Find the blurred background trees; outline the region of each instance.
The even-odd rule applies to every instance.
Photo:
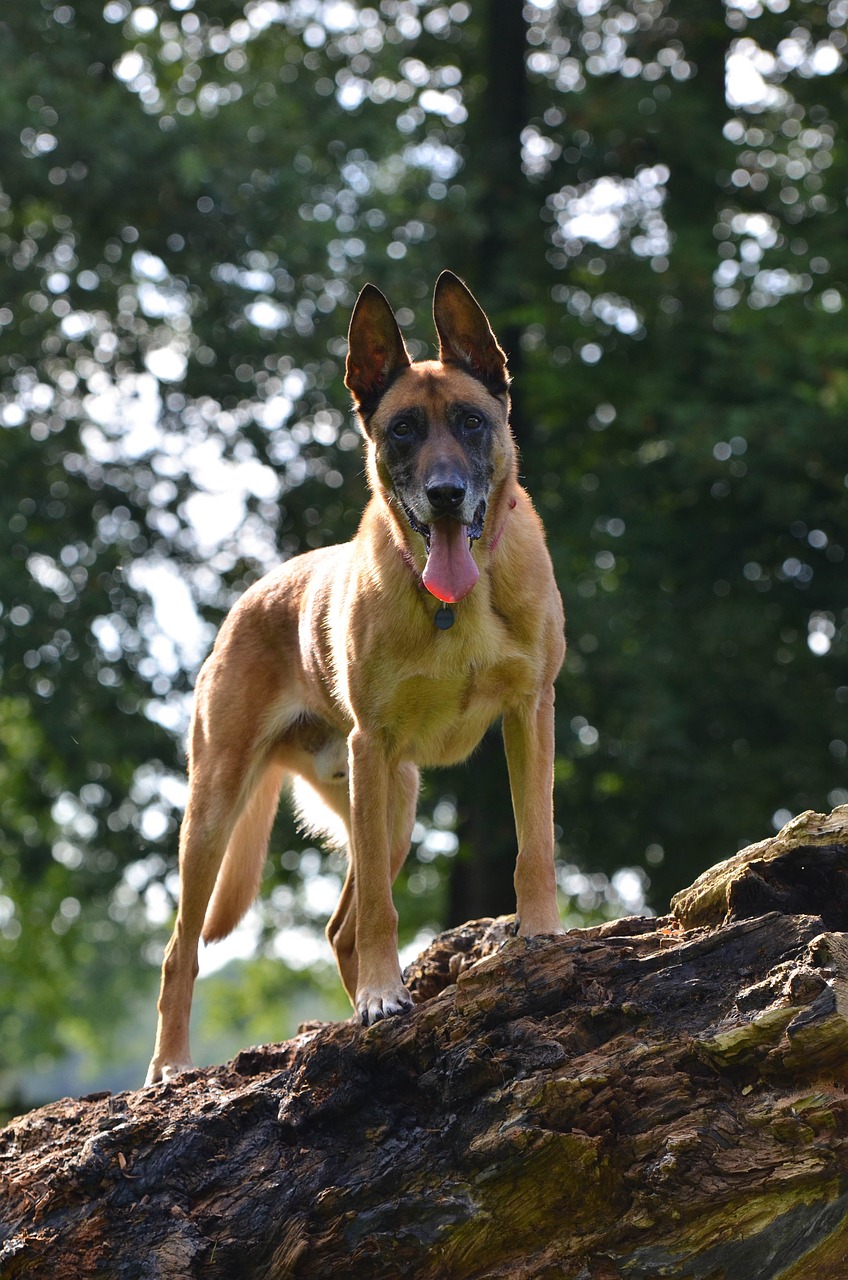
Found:
[[[103,3],[7,0],[0,18],[0,475],[0,1017],[7,1093],[39,1066],[115,1042],[150,1004],[159,949],[174,904],[176,835],[183,795],[181,746],[194,674],[229,603],[278,558],[351,535],[364,499],[361,457],[341,377],[349,309],[366,279],[387,293],[417,355],[432,353],[431,285],[443,265],[460,272],[479,296],[510,356],[524,477],[545,520],[567,611],[570,653],[560,685],[556,795],[566,922],[664,904],[703,868],[805,809],[848,801],[846,532],[848,333],[846,0],[666,0],[439,3],[422,0]],[[409,866],[398,889],[407,944],[445,923],[511,908],[514,847],[501,747],[495,733],[468,766],[428,778]],[[312,960],[334,1010],[345,1012],[318,941],[339,880],[339,867],[299,838],[282,815],[263,899],[241,941],[261,955],[236,983],[217,977],[215,1016],[238,1036],[280,1037],[316,1008],[297,971]]]

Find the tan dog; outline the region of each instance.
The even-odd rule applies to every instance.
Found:
[[[451,765],[467,758],[495,718],[502,717],[518,840],[515,880],[520,935],[560,932],[553,858],[552,776],[554,755],[553,684],[564,655],[563,614],[540,521],[517,479],[517,457],[510,427],[506,360],[481,309],[459,278],[444,271],[435,288],[434,316],[440,342],[439,360],[411,363],[392,310],[376,287],[365,285],[351,319],[347,376],[366,440],[371,497],[352,542],[300,554],[255,584],[232,609],[198,678],[190,744],[190,787],[180,844],[181,889],[177,920],[163,963],[157,1039],[147,1083],[167,1079],[190,1066],[189,1019],[200,935],[207,942],[228,935],[256,897],[281,784],[293,778],[299,811],[307,828],[349,848],[349,866],[340,901],[327,929],[344,985],[364,1025],[404,1011],[412,1004],[399,968],[392,884],[409,850],[421,766]]]

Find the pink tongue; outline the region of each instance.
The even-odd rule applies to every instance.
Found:
[[[432,523],[430,530],[430,549],[422,577],[423,584],[430,593],[444,602],[455,603],[469,594],[477,582],[479,571],[471,555],[467,530],[459,521],[448,516]]]

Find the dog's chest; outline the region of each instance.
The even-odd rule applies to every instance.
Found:
[[[434,664],[429,670],[406,673],[384,689],[380,718],[386,727],[396,753],[423,766],[446,765],[464,760],[476,747],[489,725],[511,706],[515,706],[531,694],[536,682],[533,665],[524,654],[513,652],[486,662],[462,661],[459,654]]]

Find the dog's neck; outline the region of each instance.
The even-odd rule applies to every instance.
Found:
[[[494,552],[500,540],[506,526],[509,513],[514,510],[517,504],[517,498],[514,496],[508,500],[506,513],[497,531],[489,544],[489,549],[490,553]]]

